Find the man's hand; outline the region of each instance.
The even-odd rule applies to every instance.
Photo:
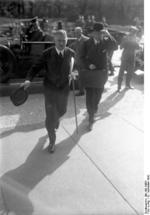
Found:
[[[76,78],[77,74],[75,71],[72,71],[69,75],[69,85],[70,85],[72,80],[76,80],[77,76]]]
[[[30,87],[31,83],[29,80],[25,80],[24,83],[21,84],[20,87],[24,87],[24,89],[26,89]]]
[[[90,64],[89,67],[90,70],[92,70],[96,69],[96,66],[94,64]]]

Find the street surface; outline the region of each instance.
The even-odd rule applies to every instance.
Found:
[[[47,153],[48,139],[44,123],[45,116],[44,107],[44,99],[42,94],[34,94],[30,95],[26,103],[18,107],[13,106],[9,97],[0,97],[0,119],[1,141],[0,145],[1,155],[1,163],[0,168],[1,176],[0,199],[0,214],[31,215],[118,215],[143,215],[144,179],[144,158],[143,153],[144,135],[143,116],[144,94],[143,84],[135,78],[133,81],[134,90],[124,90],[124,84],[121,94],[116,93],[118,68],[116,68],[115,76],[110,76],[106,86],[93,129],[91,132],[87,132],[86,128],[88,121],[85,105],[85,96],[80,97],[76,97],[79,132],[77,135],[75,125],[73,95],[71,91],[70,95],[67,114],[61,120],[60,127],[57,132],[56,150],[54,154]],[[7,210],[14,213],[5,213]]]

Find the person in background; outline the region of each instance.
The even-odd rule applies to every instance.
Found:
[[[103,23],[98,22],[94,22],[93,28],[90,33],[89,32],[90,38],[86,41],[84,43],[82,49],[81,57],[82,63],[81,79],[86,91],[86,106],[89,117],[89,119],[88,130],[91,131],[93,127],[95,113],[98,111],[98,105],[101,99],[102,94],[104,89],[104,86],[106,82],[108,77],[107,60],[107,55],[108,51],[114,49],[112,50],[117,49],[117,45],[115,40],[110,34],[104,27]]]
[[[112,76],[114,75],[114,67],[112,63],[112,59],[114,52],[114,50],[109,50],[108,55],[108,67],[109,75]],[[109,26],[107,22],[106,17],[103,16],[102,18],[102,22],[104,26],[104,28],[108,30],[108,26]]]
[[[139,44],[136,36],[137,30],[137,28],[131,25],[129,34],[123,38],[121,43],[120,48],[123,49],[122,55],[121,58],[121,64],[118,77],[118,86],[117,91],[120,92],[124,74],[125,70],[127,72],[126,77],[126,89],[134,89],[133,85],[132,87],[131,85],[131,81],[134,70],[135,62],[136,49],[137,51],[139,48]]]
[[[78,26],[82,28],[83,30],[85,27],[85,21],[84,16],[80,15],[79,15],[78,19],[76,21],[75,26],[77,27]]]
[[[39,24],[38,17],[35,17],[31,20],[29,28],[28,27],[26,34],[27,36],[27,40],[30,41],[42,41],[43,39],[44,33]]]
[[[87,37],[83,34],[83,31],[81,27],[76,27],[75,30],[75,34],[76,38],[77,38],[75,42],[73,42],[70,46],[75,52],[75,66],[78,72],[79,76],[79,81],[78,79],[79,87],[79,91],[76,95],[76,96],[80,96],[84,95],[84,89],[81,79],[80,75],[81,71],[81,51],[84,41],[85,41],[89,38]]]
[[[47,32],[49,27],[48,20],[49,19],[43,18],[40,24],[41,28],[44,32]]]
[[[87,35],[90,30],[91,29],[92,29],[94,24],[96,21],[95,20],[95,16],[93,15],[88,15],[85,26],[85,34]]]
[[[114,55],[114,50],[110,50],[108,53],[108,71],[110,71],[109,75],[112,76],[114,75],[114,71],[115,71],[112,61],[113,53]]]
[[[62,21],[58,21],[57,26],[57,30],[59,30],[63,29],[63,26]]]
[[[67,35],[66,31],[62,30],[57,30],[54,35],[55,46],[51,47],[47,49],[42,53],[41,57],[36,64],[32,67],[27,76],[25,82],[20,85],[27,89],[30,86],[31,82],[35,76],[41,69],[41,68],[45,68],[44,85],[45,108],[46,114],[46,118],[45,123],[49,138],[49,143],[48,150],[50,153],[54,152],[55,147],[56,135],[56,128],[58,130],[60,117],[61,117],[66,113],[69,90],[69,77],[68,77],[71,72],[73,66],[74,60],[74,56],[75,54],[73,50],[66,46],[67,42]]]
[[[92,15],[91,16],[92,25],[94,25],[95,21],[96,23],[95,17],[96,16]]]
[[[107,28],[108,27],[108,23],[107,22],[106,17],[103,16],[102,18],[102,22],[104,26],[104,28]]]

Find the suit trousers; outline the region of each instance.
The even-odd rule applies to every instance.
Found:
[[[86,106],[89,116],[89,120],[93,120],[94,115],[97,111],[98,109],[98,105],[100,101],[104,88],[105,87],[100,87],[102,88],[86,88]]]
[[[119,72],[118,79],[118,89],[122,88],[121,87],[122,82],[123,80],[124,72],[127,71],[126,78],[126,86],[130,86],[130,84],[134,71],[134,64],[135,66],[134,60],[131,59],[131,60],[122,59],[122,60]]]
[[[59,90],[60,89],[52,89],[48,87],[45,87],[44,91],[45,101],[45,108],[46,116],[45,125],[49,135],[50,141],[54,141],[55,137],[55,129],[58,128],[59,122],[60,117],[61,117],[65,114],[67,110],[67,105],[69,92],[69,88],[68,86],[63,89]]]

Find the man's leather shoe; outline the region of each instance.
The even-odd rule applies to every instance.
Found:
[[[51,132],[53,131],[49,132],[49,137],[50,143],[48,147],[48,151],[49,153],[53,153],[55,149],[55,145],[56,137],[55,131]]]
[[[58,120],[55,127],[57,130],[59,127],[60,121]]]
[[[51,146],[50,153],[54,153],[55,149],[55,143],[51,144]]]
[[[84,92],[79,92],[74,95],[76,96],[83,96],[84,94]]]
[[[127,84],[126,89],[134,89],[134,87],[129,85],[128,86]]]
[[[91,131],[93,128],[93,123],[91,122],[89,122],[88,129],[88,131]]]
[[[117,91],[119,94],[121,92],[121,88],[122,87],[118,86]]]
[[[48,148],[48,152],[51,153],[53,153],[55,150],[55,143],[51,143],[53,144],[49,144]]]
[[[114,74],[114,72],[112,72],[108,74],[110,75],[108,76],[113,76]]]

